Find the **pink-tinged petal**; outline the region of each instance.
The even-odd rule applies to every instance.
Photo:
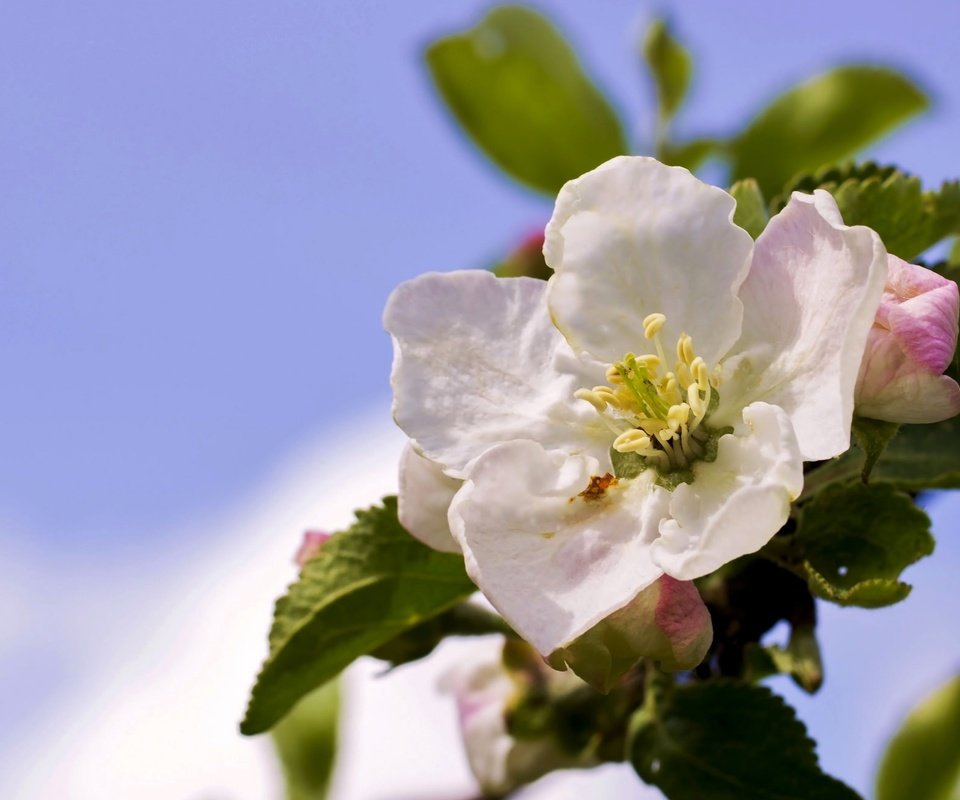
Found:
[[[450,533],[447,517],[449,505],[462,483],[445,475],[439,466],[417,453],[408,441],[401,456],[399,468],[398,517],[402,526],[416,538],[433,549],[444,552],[459,553],[460,547]]]
[[[886,274],[886,253],[878,236],[869,228],[842,226],[835,203],[828,193],[819,191],[813,196],[795,193],[785,208],[773,218],[757,241],[753,262],[740,294],[744,307],[743,334],[726,363],[719,388],[720,406],[714,416],[714,424],[737,424],[741,409],[757,399],[783,408],[791,419],[804,461],[830,458],[849,448],[855,385],[864,349],[882,295]]]
[[[888,261],[888,280],[881,306],[885,308],[886,327],[900,342],[907,356],[931,373],[942,373],[952,360],[956,347],[958,332],[958,311],[960,307],[960,293],[956,283],[941,276],[931,270],[905,262],[891,255]]]
[[[700,663],[705,655],[712,641],[712,624],[709,612],[693,582],[677,580],[668,575],[663,575],[659,582],[661,589],[654,616],[656,625],[663,633],[669,643],[673,663],[676,668],[690,668]]]
[[[679,485],[671,495],[669,517],[660,522],[660,536],[651,547],[654,561],[667,574],[681,580],[692,580],[710,573],[729,561],[758,550],[772,538],[788,519],[792,501],[799,495],[803,485],[802,460],[790,420],[781,408],[757,402],[742,410],[742,420],[733,433],[720,437],[716,461],[694,463],[694,482]]]
[[[712,364],[738,339],[742,310],[737,292],[749,265],[753,243],[749,234],[731,221],[736,202],[728,193],[700,181],[685,169],[666,166],[647,157],[617,157],[563,186],[547,228],[544,255],[553,270],[548,298],[554,321],[573,347],[607,363],[616,363],[626,352],[645,352],[644,317],[655,312],[667,316],[662,335],[671,348],[683,332],[692,336],[698,354]]]
[[[574,400],[575,390],[604,381],[604,368],[578,360],[549,318],[544,297],[546,283],[528,278],[498,278],[484,271],[461,271],[447,274],[429,273],[402,284],[392,293],[384,314],[384,325],[394,338],[395,353],[392,377],[395,419],[422,454],[440,465],[450,477],[463,477],[470,462],[494,445],[517,439],[536,440],[549,448],[606,458],[611,436],[589,404]]]
[[[889,255],[887,284],[862,358],[856,390],[856,410],[859,415],[893,422],[926,423],[947,419],[960,413],[960,387],[953,379],[940,375],[952,359],[956,348],[960,294],[956,284],[929,270]]]
[[[597,459],[548,452],[535,442],[519,440],[494,447],[477,460],[450,506],[449,520],[452,533],[463,548],[467,571],[484,594],[519,634],[545,655],[568,643],[631,600],[662,573],[651,561],[649,543],[657,534],[657,524],[668,508],[669,492],[653,484],[653,476],[645,473],[635,480],[620,482],[598,469]]]
[[[311,559],[319,553],[326,541],[330,538],[331,534],[320,531],[306,531],[302,542],[295,556],[295,563],[302,567]]]

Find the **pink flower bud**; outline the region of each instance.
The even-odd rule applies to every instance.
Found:
[[[553,272],[546,264],[542,253],[544,244],[545,235],[543,229],[538,229],[527,235],[510,255],[496,268],[495,273],[500,277],[527,276],[547,280]]]
[[[692,581],[679,581],[664,574],[659,580],[639,593],[628,605],[613,613],[570,644],[550,655],[550,663],[557,668],[563,668],[564,664],[595,688],[606,691],[642,658],[657,660],[663,670],[689,669],[698,665],[707,653],[713,638],[712,622],[709,613]]]
[[[547,667],[536,652],[524,643],[514,642],[511,647],[523,655],[525,664],[509,669],[501,657],[502,641],[492,640],[478,643],[441,680],[441,689],[452,693],[456,699],[462,738],[471,770],[485,795],[500,797],[556,769],[593,766],[595,762],[592,755],[565,752],[555,738],[546,732],[542,735],[517,738],[510,733],[506,717],[530,685],[552,696],[582,685],[571,673],[557,672]]]
[[[324,544],[331,536],[331,534],[319,531],[305,531],[303,541],[295,556],[295,562],[302,568],[307,562],[318,554]]]
[[[885,289],[868,339],[857,382],[855,397],[856,413],[860,416],[898,423],[930,423],[948,419],[960,413],[960,386],[952,379],[942,374],[953,357],[957,343],[960,300],[957,284],[928,269],[908,263],[892,255],[888,257],[888,275]]]

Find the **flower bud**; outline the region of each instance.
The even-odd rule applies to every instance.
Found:
[[[595,688],[606,691],[642,658],[657,660],[663,670],[691,669],[701,662],[710,646],[713,634],[711,618],[693,582],[677,580],[664,574],[660,579],[642,591],[626,606],[609,616],[570,644],[551,655],[550,663],[559,668],[564,664]]]
[[[540,720],[543,724],[521,724],[522,731],[514,735],[507,718],[525,704],[523,699],[533,692],[539,699],[538,707],[547,708],[551,697],[567,691],[574,685],[584,686],[569,673],[557,672],[547,667],[534,649],[521,642],[508,642],[501,657],[501,642],[476,642],[477,647],[441,680],[441,688],[452,693],[456,698],[461,732],[469,764],[485,796],[500,797],[556,769],[591,766],[596,762],[592,756],[567,752],[554,735],[547,717]]]
[[[295,556],[295,562],[302,568],[307,562],[318,554],[324,544],[332,535],[321,531],[305,531],[304,538]]]
[[[494,272],[499,277],[508,277],[527,276],[547,280],[553,272],[547,265],[543,257],[544,231],[540,229],[532,232],[524,239],[508,257],[495,268]]]
[[[855,394],[855,413],[860,416],[897,423],[930,423],[947,419],[960,413],[960,386],[952,379],[942,374],[953,358],[957,342],[960,299],[957,284],[928,269],[908,263],[892,255],[888,257],[888,274],[885,288],[861,363]]]

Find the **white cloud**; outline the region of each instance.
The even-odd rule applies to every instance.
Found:
[[[163,541],[176,544],[162,553],[140,545],[122,553],[90,552],[82,562],[31,549],[22,529],[0,519],[0,559],[8,571],[0,590],[0,668],[0,677],[24,696],[4,698],[17,707],[20,723],[0,733],[0,796],[40,800],[97,800],[127,797],[146,800],[258,800],[282,796],[269,740],[241,738],[236,729],[252,679],[264,655],[273,600],[295,576],[292,558],[305,528],[337,529],[349,523],[353,511],[395,490],[395,464],[403,441],[384,408],[340,426],[341,436],[321,436],[286,461],[262,489],[219,516],[197,522]],[[939,552],[907,573],[917,586],[911,599],[893,608],[875,612],[828,609],[821,626],[828,671],[827,685],[817,698],[804,698],[780,683],[819,738],[826,768],[864,789],[888,734],[906,708],[953,669],[960,658],[960,641],[945,635],[944,621],[960,614],[960,602],[949,581],[960,559],[960,544],[948,529],[960,515],[960,497],[953,494],[934,506],[935,530],[941,531]],[[434,689],[439,672],[459,657],[458,643],[447,643],[432,660],[376,678],[381,666],[362,662],[350,674],[335,800],[463,799],[475,793],[460,746],[452,703]],[[660,796],[641,785],[625,765],[613,765],[591,773],[551,775],[523,797],[561,800],[591,793],[628,799]],[[32,653],[37,675],[6,680],[23,653]]]

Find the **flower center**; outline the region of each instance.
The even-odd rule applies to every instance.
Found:
[[[703,424],[716,400],[715,384],[703,359],[696,355],[691,337],[684,333],[678,339],[673,371],[666,371],[668,361],[659,334],[666,320],[664,314],[654,313],[644,319],[644,338],[653,342],[656,353],[638,356],[630,352],[607,370],[608,385],[578,390],[575,396],[592,404],[602,419],[616,435],[613,445],[615,453],[638,455],[644,466],[656,467],[659,472],[673,472],[687,469],[693,461],[713,455],[711,444],[716,435]]]

